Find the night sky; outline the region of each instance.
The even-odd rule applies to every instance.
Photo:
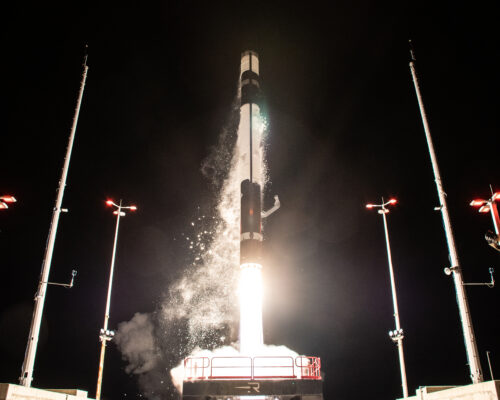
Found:
[[[270,132],[267,153],[270,183],[266,189],[265,208],[272,206],[272,195],[278,194],[283,207],[266,222],[264,337],[267,344],[284,344],[302,354],[322,357],[325,399],[401,398],[398,352],[386,333],[394,326],[382,217],[365,209],[364,204],[393,196],[400,200],[388,218],[397,285],[410,395],[420,386],[470,384],[470,380],[452,279],[443,273],[448,257],[433,175],[409,67],[408,38],[414,40],[418,73],[441,170],[465,282],[488,282],[488,267],[498,268],[499,255],[482,238],[492,226],[491,218],[468,206],[471,199],[490,196],[489,185],[500,191],[497,51],[500,44],[492,2],[377,2],[341,0],[324,3],[227,2],[137,2],[133,5],[17,3],[4,10],[2,26],[2,121],[0,194],[13,194],[19,202],[0,212],[0,382],[18,383],[41,264],[81,76],[85,44],[89,44],[88,76],[63,205],[70,213],[61,215],[50,281],[69,282],[71,269],[79,270],[75,288],[49,287],[34,374],[33,387],[80,388],[95,396],[99,350],[98,333],[103,320],[115,219],[104,203],[108,197],[138,206],[139,210],[121,221],[111,312],[110,328],[138,313],[153,313],[192,256],[180,238],[197,215],[213,211],[217,186],[201,171],[227,122],[236,96],[241,51],[257,50]],[[467,287],[467,291],[485,379],[491,379],[485,353],[490,350],[494,375],[500,376],[499,288]],[[127,375],[120,351],[111,342],[106,357],[102,399],[138,398],[142,392],[136,375]],[[156,398],[176,398],[168,391]]]

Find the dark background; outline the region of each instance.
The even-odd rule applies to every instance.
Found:
[[[14,194],[19,202],[0,214],[0,360],[0,382],[18,383],[38,277],[79,85],[85,43],[89,45],[89,71],[64,200],[70,212],[61,216],[50,281],[68,281],[71,269],[78,269],[77,284],[71,291],[49,286],[34,376],[34,387],[79,387],[94,397],[99,352],[98,331],[102,324],[115,220],[103,202],[110,197],[138,205],[138,214],[126,217],[121,224],[110,326],[130,319],[135,312],[152,312],[185,263],[186,251],[175,239],[187,226],[198,208],[213,203],[214,189],[199,170],[227,119],[236,93],[240,53],[251,48],[259,53],[270,128],[268,155],[271,182],[265,204],[272,204],[272,194],[279,193],[283,208],[266,223],[265,343],[284,344],[304,354],[322,357],[325,399],[394,398],[401,396],[397,350],[386,334],[394,326],[382,220],[363,205],[396,195],[400,203],[388,217],[404,338],[409,391],[425,385],[466,384],[470,382],[453,283],[442,271],[449,264],[440,213],[433,211],[438,201],[421,121],[408,65],[408,38],[413,39],[424,96],[466,282],[488,282],[488,267],[498,267],[499,254],[487,245],[482,234],[492,228],[490,215],[480,215],[467,204],[475,197],[489,197],[489,184],[500,190],[498,159],[498,38],[493,2],[475,3],[460,1],[404,2],[333,1],[328,3],[177,2],[121,4],[17,4],[4,8],[2,27],[2,121],[0,194]],[[494,373],[500,376],[499,288],[469,287],[467,291],[485,378],[490,379],[485,352],[490,349]],[[141,396],[134,377],[126,375],[119,351],[111,344],[107,354],[102,398],[117,399]]]

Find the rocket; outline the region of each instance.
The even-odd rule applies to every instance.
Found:
[[[254,51],[245,51],[241,57],[241,64],[240,85],[241,91],[240,122],[238,131],[237,148],[241,196],[240,255],[240,352],[250,354],[258,350],[263,344],[262,321],[262,279],[261,275],[262,263],[262,220],[280,207],[278,196],[275,196],[275,205],[265,213],[262,209],[262,197],[261,188],[264,182],[265,171],[263,153],[263,142],[264,124],[260,112],[262,98],[259,73],[259,57]]]
[[[280,204],[278,196],[274,196],[275,202],[273,207],[267,211],[262,211],[262,199],[261,188],[264,181],[263,142],[264,124],[260,112],[262,97],[260,85],[258,53],[251,51],[245,51],[241,57],[241,68],[240,83],[241,91],[240,122],[238,133],[237,147],[239,158],[239,174],[241,182],[241,224],[240,265],[251,264],[261,264],[262,234],[262,219],[267,217],[279,208]]]
[[[241,198],[240,260],[240,265],[251,264],[261,265],[262,239],[261,193],[262,175],[262,133],[258,123],[260,115],[260,106],[262,97],[260,88],[259,67],[258,54],[252,51],[247,51],[242,54],[241,63],[241,91],[240,124],[238,140],[238,148],[240,160]]]

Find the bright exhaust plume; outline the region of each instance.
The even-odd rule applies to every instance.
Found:
[[[263,343],[262,307],[263,297],[262,271],[262,266],[258,264],[243,264],[240,271],[239,290],[238,289],[240,308],[240,354],[249,356],[261,354]]]

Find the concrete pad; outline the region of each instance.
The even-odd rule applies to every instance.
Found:
[[[0,400],[76,400],[89,399],[86,391],[75,389],[41,389],[24,387],[24,386],[6,383],[0,383]]]
[[[421,387],[416,390],[416,395],[409,397],[404,400],[500,400],[500,380],[496,380],[494,381],[489,381],[476,384],[472,384],[464,386],[439,386]]]

